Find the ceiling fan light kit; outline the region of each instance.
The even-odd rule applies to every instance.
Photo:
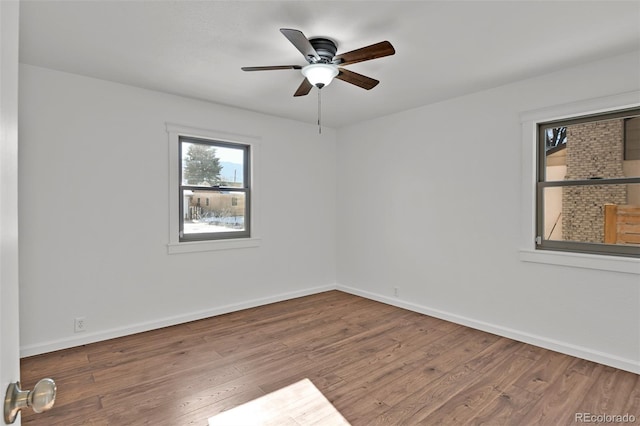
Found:
[[[332,64],[320,63],[313,64],[310,64],[302,68],[301,72],[312,85],[317,87],[320,89],[330,84],[334,77],[335,77],[339,74],[338,67]]]
[[[282,28],[281,32],[303,55],[308,64],[304,66],[296,65],[263,66],[255,67],[242,67],[242,71],[289,70],[300,70],[305,77],[293,96],[295,97],[307,95],[314,86],[321,89],[329,84],[335,78],[365,89],[369,90],[377,85],[379,81],[343,68],[342,66],[388,56],[395,54],[395,50],[389,41],[381,42],[345,53],[336,55],[337,47],[335,42],[327,38],[315,38],[309,39],[299,30]]]

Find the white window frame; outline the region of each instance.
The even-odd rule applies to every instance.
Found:
[[[566,104],[525,112],[520,115],[521,127],[522,155],[522,167],[521,208],[522,222],[520,257],[521,261],[620,272],[640,275],[640,259],[627,257],[545,250],[537,250],[535,242],[536,234],[536,205],[537,159],[538,146],[537,127],[538,123],[567,119],[588,115],[603,113],[640,106],[640,90],[625,93]]]
[[[197,128],[171,123],[166,123],[166,128],[169,138],[169,240],[167,248],[169,254],[249,248],[259,246],[261,241],[259,237],[259,206],[258,173],[260,138],[254,136],[237,134],[221,131]],[[251,191],[250,214],[249,213],[251,234],[249,237],[198,241],[180,241],[179,234],[179,145],[181,136],[213,140],[223,142],[243,144],[249,146],[250,184]]]

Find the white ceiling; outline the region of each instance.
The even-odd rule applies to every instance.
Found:
[[[304,58],[280,32],[279,28],[299,28],[307,37],[326,36],[338,42],[338,54],[388,39],[395,47],[396,55],[347,66],[352,70],[380,80],[380,84],[370,92],[338,80],[322,90],[323,125],[338,127],[546,73],[557,69],[640,49],[640,0],[616,1],[338,1],[38,1],[22,0],[20,14],[20,62],[205,100],[312,123],[316,121],[317,95],[315,89],[307,97],[293,98],[293,94],[303,78],[298,70],[242,72],[240,66],[305,64]]]

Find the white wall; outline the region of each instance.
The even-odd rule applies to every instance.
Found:
[[[20,305],[22,355],[28,355],[174,323],[311,292],[335,286],[335,131],[326,127],[320,137],[315,126],[194,100],[31,66],[20,65],[19,156]],[[169,216],[168,137],[164,122],[260,137],[260,248],[167,255]],[[86,316],[87,332],[73,334],[74,317]]]
[[[640,275],[521,262],[519,252],[523,224],[521,211],[522,151],[520,112],[640,89],[640,52],[621,56],[431,105],[340,129],[338,135],[338,238],[337,279],[341,288],[365,296],[417,310],[544,346],[640,372]],[[393,287],[398,287],[399,298],[393,297]]]
[[[20,253],[22,355],[26,355],[151,328],[332,287],[338,277],[338,288],[631,370],[640,371],[640,281],[637,275],[521,262],[518,252],[522,233],[521,196],[522,178],[520,112],[639,89],[640,54],[630,54],[389,116],[317,135],[315,126],[188,99],[24,65],[20,73]],[[261,137],[261,247],[231,251],[168,255],[168,145],[164,124],[168,122]],[[86,316],[88,332],[73,334],[73,317]],[[393,287],[399,288],[399,298],[393,297]]]

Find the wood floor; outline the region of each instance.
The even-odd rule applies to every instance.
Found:
[[[337,291],[332,291],[135,335],[23,359],[21,372],[23,388],[30,389],[39,378],[53,377],[58,385],[58,397],[54,409],[39,415],[23,413],[23,425],[206,425],[208,417],[308,377],[352,425],[411,425],[416,424],[557,425],[576,424],[576,413],[632,415],[640,425],[640,375],[600,365]]]

